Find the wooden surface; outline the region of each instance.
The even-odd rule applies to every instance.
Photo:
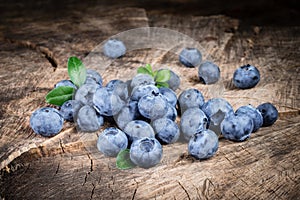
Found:
[[[0,82],[0,167],[1,171],[0,188],[0,198],[7,199],[298,199],[300,195],[300,138],[300,65],[300,33],[300,25],[293,23],[286,27],[276,24],[245,24],[245,20],[222,15],[200,16],[191,11],[191,14],[183,13],[164,12],[156,7],[144,8],[139,5],[130,4],[126,6],[106,4],[90,4],[82,7],[76,4],[69,4],[57,10],[53,7],[49,7],[49,13],[38,7],[43,5],[36,4],[32,7],[21,4],[1,5],[4,10],[2,14],[0,28]],[[225,97],[235,108],[251,103],[256,106],[264,102],[273,102],[279,110],[280,118],[273,126],[259,129],[247,142],[235,143],[221,139],[217,155],[208,160],[199,162],[187,156],[187,144],[178,143],[164,147],[164,155],[161,165],[147,170],[136,168],[132,170],[121,171],[115,168],[115,158],[107,158],[98,152],[95,145],[97,134],[80,135],[72,123],[65,123],[63,131],[53,138],[45,138],[35,135],[29,126],[29,119],[32,112],[39,107],[48,106],[43,99],[57,81],[67,78],[66,62],[68,57],[74,55],[83,58],[99,44],[110,36],[129,29],[148,26],[169,28],[188,35],[200,43],[206,54],[220,66],[223,80],[215,85],[207,86],[200,84],[197,79],[197,70],[184,68],[178,61],[178,56],[172,53],[155,49],[143,49],[130,52],[123,58],[115,61],[102,75],[105,83],[114,78],[124,78],[135,73],[136,67],[149,62],[155,66],[166,66],[180,74],[182,83],[178,94],[184,89],[193,87],[202,91],[206,99],[217,96]],[[257,66],[261,73],[261,81],[255,88],[248,90],[236,90],[230,80],[236,67],[248,63]],[[178,7],[181,1],[174,1]]]

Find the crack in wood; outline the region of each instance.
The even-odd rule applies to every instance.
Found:
[[[61,139],[60,138],[59,143],[60,147],[62,151],[62,153],[65,153],[64,147]]]
[[[55,173],[55,175],[59,173],[58,172],[60,167],[60,163],[58,163]]]
[[[48,61],[54,69],[54,72],[58,66],[58,62],[56,58],[54,57],[53,53],[49,48],[41,46],[39,46],[36,44],[32,42],[25,40],[18,40],[7,38],[4,39],[10,43],[15,44],[17,44],[16,45],[30,49],[40,53],[43,54]]]
[[[91,193],[90,200],[94,199],[93,198],[94,192],[96,186],[92,183],[93,187]]]
[[[203,183],[203,187],[202,192],[203,195],[206,199],[210,199],[206,196],[209,195],[210,184],[211,185],[214,187],[214,185],[212,181],[208,178],[206,178]]]
[[[138,188],[138,183],[134,178],[135,184],[136,182],[136,187],[133,193],[131,200],[134,200],[135,198],[136,193]]]
[[[191,199],[189,194],[185,187],[182,185],[180,181],[177,181],[177,182],[184,191],[186,194],[189,200]]]

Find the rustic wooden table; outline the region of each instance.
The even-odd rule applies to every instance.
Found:
[[[131,1],[127,2],[109,1],[84,3],[70,0],[64,4],[59,1],[30,1],[26,3],[1,3],[0,26],[0,161],[1,176],[0,181],[0,199],[239,199],[300,199],[300,75],[300,36],[299,11],[295,0],[275,5],[267,1],[242,3],[234,0],[227,5],[223,2],[166,0],[159,4],[151,1]],[[55,137],[45,138],[35,135],[29,126],[29,119],[32,112],[39,107],[46,106],[44,98],[56,82],[67,78],[66,61],[69,56],[77,56],[83,58],[96,46],[109,37],[120,32],[139,27],[162,27],[178,31],[187,35],[198,41],[215,62],[220,66],[222,74],[222,84],[215,86],[205,86],[198,82],[196,69],[186,69],[178,62],[177,55],[157,49],[145,49],[129,52],[124,57],[113,62],[102,75],[106,84],[111,79],[134,73],[137,67],[146,63],[168,66],[181,75],[182,84],[177,93],[186,88],[194,87],[202,91],[206,99],[219,95],[225,98],[236,108],[250,103],[256,106],[264,102],[273,102],[279,110],[279,120],[271,127],[262,128],[248,140],[239,144],[220,139],[220,146],[216,156],[208,160],[198,162],[187,156],[187,145],[178,143],[164,147],[164,158],[159,166],[146,170],[137,168],[124,171],[115,168],[115,158],[107,158],[97,152],[95,145],[95,134],[89,139],[84,141],[72,123],[65,123],[63,131]],[[261,81],[255,88],[247,90],[237,90],[230,81],[234,70],[241,65],[248,63],[257,66],[261,73]],[[223,93],[218,94],[224,83]]]

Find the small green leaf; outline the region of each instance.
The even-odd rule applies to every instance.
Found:
[[[120,151],[117,156],[116,161],[116,165],[118,169],[124,169],[122,170],[134,168],[136,166],[130,159],[130,152],[129,154],[130,150],[129,149],[125,149],[125,150]]]
[[[156,75],[155,78],[155,82],[167,82],[170,78],[171,75],[170,70],[164,69],[160,70],[159,70]]]
[[[169,88],[169,84],[166,82],[156,82],[156,85],[158,88],[165,87]]]
[[[78,87],[79,87],[84,84],[84,83],[86,79],[86,69],[82,62],[79,58],[75,57],[70,57],[68,60],[68,73],[70,78],[74,84]]]
[[[153,72],[152,68],[150,64],[146,64],[145,67],[149,72],[151,72],[152,75],[153,73]]]
[[[148,68],[143,67],[139,67],[137,71],[137,73],[146,74],[147,74],[153,77],[153,76],[152,72],[147,69]]]
[[[46,102],[55,105],[60,106],[65,102],[68,100],[71,100],[73,95],[75,91],[76,90],[72,87],[68,86],[63,86],[55,88],[49,92],[46,96]]]

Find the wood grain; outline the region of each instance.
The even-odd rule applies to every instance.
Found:
[[[221,15],[204,17],[200,16],[181,16],[151,12],[147,13],[144,9],[132,7],[117,9],[113,6],[92,6],[84,8],[84,12],[68,11],[66,15],[59,14],[53,18],[37,11],[35,18],[25,18],[7,15],[1,26],[0,55],[1,86],[0,91],[0,167],[1,171],[0,186],[0,197],[6,199],[297,199],[300,195],[299,147],[300,119],[300,103],[299,99],[300,79],[299,27],[241,26],[242,21]],[[187,155],[187,144],[178,143],[164,147],[163,162],[156,167],[146,170],[137,168],[125,171],[116,170],[114,158],[107,158],[98,152],[95,145],[97,134],[83,135],[77,132],[73,124],[65,123],[63,131],[53,138],[43,138],[34,134],[29,125],[29,117],[34,110],[45,105],[44,97],[59,80],[67,78],[66,61],[69,56],[74,55],[83,58],[99,43],[113,35],[132,28],[150,26],[168,28],[186,34],[199,42],[205,50],[205,58],[215,61],[221,67],[222,79],[218,84],[209,86],[203,85],[197,80],[197,70],[184,68],[178,61],[178,55],[173,53],[156,49],[143,49],[130,52],[124,57],[113,62],[109,68],[103,73],[104,83],[116,78],[130,78],[141,64],[150,63],[155,67],[169,67],[180,75],[182,83],[177,95],[184,89],[193,87],[202,91],[206,99],[214,97],[224,97],[236,108],[250,103],[255,106],[264,102],[273,102],[279,110],[280,118],[272,127],[262,128],[251,136],[246,142],[235,143],[220,139],[220,146],[216,156],[211,159],[199,162]],[[258,66],[262,76],[260,83],[255,88],[248,90],[237,90],[230,81],[236,67],[248,63]]]

